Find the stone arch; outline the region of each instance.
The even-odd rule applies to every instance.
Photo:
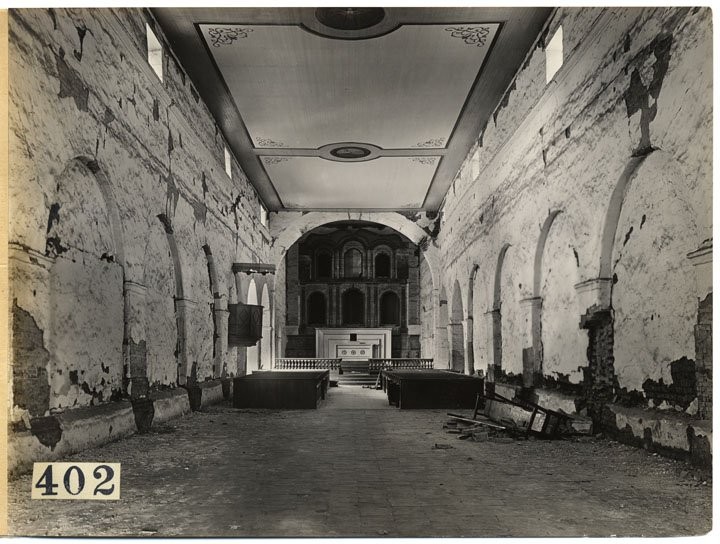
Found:
[[[62,252],[65,245],[91,253],[101,253],[97,256],[107,260],[125,266],[124,239],[121,218],[110,180],[98,161],[85,156],[76,156],[67,163],[56,184],[57,190],[49,212],[46,239],[46,254]],[[62,183],[62,179],[73,171],[94,182],[86,186]],[[69,221],[83,221],[90,217],[94,217],[96,222],[95,228],[88,232],[68,226]],[[105,213],[96,213],[104,208]],[[51,248],[54,244],[58,244],[58,248]]]
[[[533,289],[533,297],[540,297],[540,291],[542,275],[542,261],[547,238],[551,227],[556,218],[563,210],[555,210],[550,212],[542,225],[536,248],[534,262]]]
[[[451,361],[450,354],[449,338],[450,334],[449,328],[450,324],[449,319],[448,299],[444,285],[441,285],[437,303],[438,305],[438,320],[436,338],[437,336],[436,355],[436,365],[440,368],[450,368]]]
[[[206,243],[202,247],[206,260],[208,273],[209,289],[212,296],[212,301],[210,304],[210,308],[212,320],[213,337],[212,348],[212,359],[213,363],[212,374],[213,378],[219,377],[223,374],[224,360],[224,353],[227,347],[227,340],[223,325],[226,325],[226,319],[224,319],[226,313],[227,298],[223,299],[218,281],[218,276],[214,259],[210,246]]]
[[[246,348],[246,373],[250,374],[255,370],[259,370],[260,361],[259,359],[260,355],[259,342],[254,345]],[[259,305],[258,288],[254,278],[251,277],[247,285],[246,304]]]
[[[533,268],[533,277],[532,296],[526,308],[530,313],[530,327],[532,361],[528,361],[532,367],[527,367],[524,360],[523,364],[524,384],[528,386],[538,383],[542,376],[543,359],[542,314],[543,301],[541,295],[542,269],[544,251],[549,232],[556,218],[563,211],[559,210],[552,210],[543,222],[535,249]]]
[[[124,381],[123,363],[126,314],[124,310],[124,257],[122,231],[118,210],[108,178],[98,162],[81,155],[70,160],[55,180],[56,189],[48,213],[45,250],[47,259],[46,300],[36,296],[32,302],[20,301],[18,305],[38,323],[45,323],[42,348],[47,355],[46,375],[38,390],[29,387],[26,381],[13,377],[13,403],[28,404],[33,415],[44,415],[44,410],[102,403],[127,391],[128,382]],[[23,350],[14,350],[14,363],[19,369],[25,364]],[[35,373],[38,366],[37,361],[29,361],[28,371]],[[31,396],[39,396],[41,401],[28,401]]]
[[[648,156],[644,155],[639,157],[632,157],[621,174],[611,195],[603,225],[601,240],[599,271],[598,278],[612,278],[612,256],[614,247],[614,243],[626,192],[628,187],[636,173],[638,169],[644,162]]]
[[[667,400],[685,408],[694,397],[694,368],[695,350],[693,326],[697,319],[697,295],[695,287],[695,272],[686,255],[697,247],[699,235],[691,195],[687,194],[686,175],[680,164],[661,151],[655,151],[642,160],[636,159],[630,162],[613,194],[607,216],[609,223],[604,226],[601,271],[612,278],[611,305],[614,312],[613,366],[620,390],[640,391],[659,402],[669,395],[666,387],[684,375],[689,383],[682,384],[689,393]],[[621,188],[623,197],[619,203],[615,200]],[[605,245],[609,237],[613,233],[611,248]]]
[[[467,306],[466,341],[466,373],[471,374],[475,373],[474,338],[474,294],[475,284],[479,270],[479,264],[474,264],[469,275],[468,286]]]
[[[240,359],[242,353],[244,358],[244,351],[235,346],[229,346],[227,342],[228,327],[226,318],[221,325],[220,333],[223,335],[225,349],[223,359],[221,374],[222,377],[232,377],[238,374],[238,368],[242,368],[244,364],[244,359]],[[237,284],[237,280],[234,272],[231,271],[225,276],[226,280],[225,284],[227,287],[227,305],[240,303],[238,293]]]
[[[270,257],[271,262],[279,264],[289,248],[305,233],[315,228],[335,221],[358,220],[374,222],[392,228],[406,237],[421,248],[429,266],[434,286],[438,285],[438,274],[440,258],[438,249],[433,243],[429,243],[430,239],[428,231],[424,229],[416,222],[401,214],[393,212],[310,212],[301,214],[284,214],[282,218],[276,215],[271,223],[271,228],[275,239]]]
[[[464,327],[463,324],[464,312],[463,307],[462,294],[459,281],[457,279],[454,284],[450,314],[450,323],[449,327],[450,333],[449,339],[450,343],[451,362],[450,369],[463,372],[466,370],[465,365]]]
[[[502,288],[503,266],[508,249],[511,247],[509,243],[505,243],[501,248],[499,253],[495,270],[493,286],[493,303],[491,312],[492,318],[492,365],[498,372],[502,367],[503,346],[502,333]]]
[[[584,377],[582,368],[587,366],[588,335],[579,327],[580,318],[577,292],[575,286],[579,280],[580,257],[577,246],[578,242],[577,227],[568,213],[556,211],[551,213],[542,229],[535,260],[533,301],[532,310],[532,335],[536,377],[549,377],[553,380],[567,381],[580,384]]]
[[[268,369],[272,369],[273,352],[273,329],[271,299],[268,284],[264,283],[260,300],[263,307],[262,338],[259,342],[260,356],[260,368]]]
[[[166,385],[184,384],[187,376],[186,323],[186,305],[183,297],[184,293],[182,267],[171,223],[165,214],[158,214],[155,224],[150,226],[144,254],[143,284],[146,288],[145,321],[145,331],[147,346],[147,373],[149,384],[157,386]]]

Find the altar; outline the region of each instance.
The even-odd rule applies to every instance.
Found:
[[[340,358],[346,361],[359,360],[366,360],[372,358],[391,358],[392,328],[316,328],[316,358]]]

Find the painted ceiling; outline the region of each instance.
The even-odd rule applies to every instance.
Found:
[[[219,123],[232,150],[270,210],[437,210],[468,150],[493,111],[551,11],[539,8],[426,8],[230,9],[158,8],[153,10],[175,51]]]

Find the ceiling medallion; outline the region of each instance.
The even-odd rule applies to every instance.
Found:
[[[382,156],[383,152],[382,148],[372,144],[357,142],[338,142],[324,145],[317,150],[320,157],[324,159],[339,162],[359,162],[372,160]]]
[[[446,31],[450,32],[452,37],[461,38],[465,44],[481,47],[485,45],[490,31],[490,29],[486,27],[450,27],[445,29]]]
[[[344,7],[340,8],[319,8],[315,10],[315,18],[322,24],[330,28],[338,30],[362,30],[379,24],[385,17],[385,9],[377,7]]]
[[[349,160],[355,160],[365,158],[371,154],[371,150],[364,147],[356,146],[340,146],[342,147],[337,147],[331,150],[330,154],[337,158]]]
[[[248,29],[237,27],[233,28],[227,27],[223,28],[219,27],[217,28],[209,28],[208,33],[213,47],[219,47],[222,45],[229,45],[239,38],[246,38],[250,32],[253,32],[253,29]]]

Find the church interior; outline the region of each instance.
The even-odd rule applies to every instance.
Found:
[[[710,8],[672,7],[367,7],[10,9],[6,17],[9,111],[8,211],[9,351],[7,410],[8,521],[10,534],[36,536],[255,536],[265,537],[530,536],[687,536],[707,534],[712,528],[712,14]],[[119,501],[30,500],[35,462],[120,462]]]

